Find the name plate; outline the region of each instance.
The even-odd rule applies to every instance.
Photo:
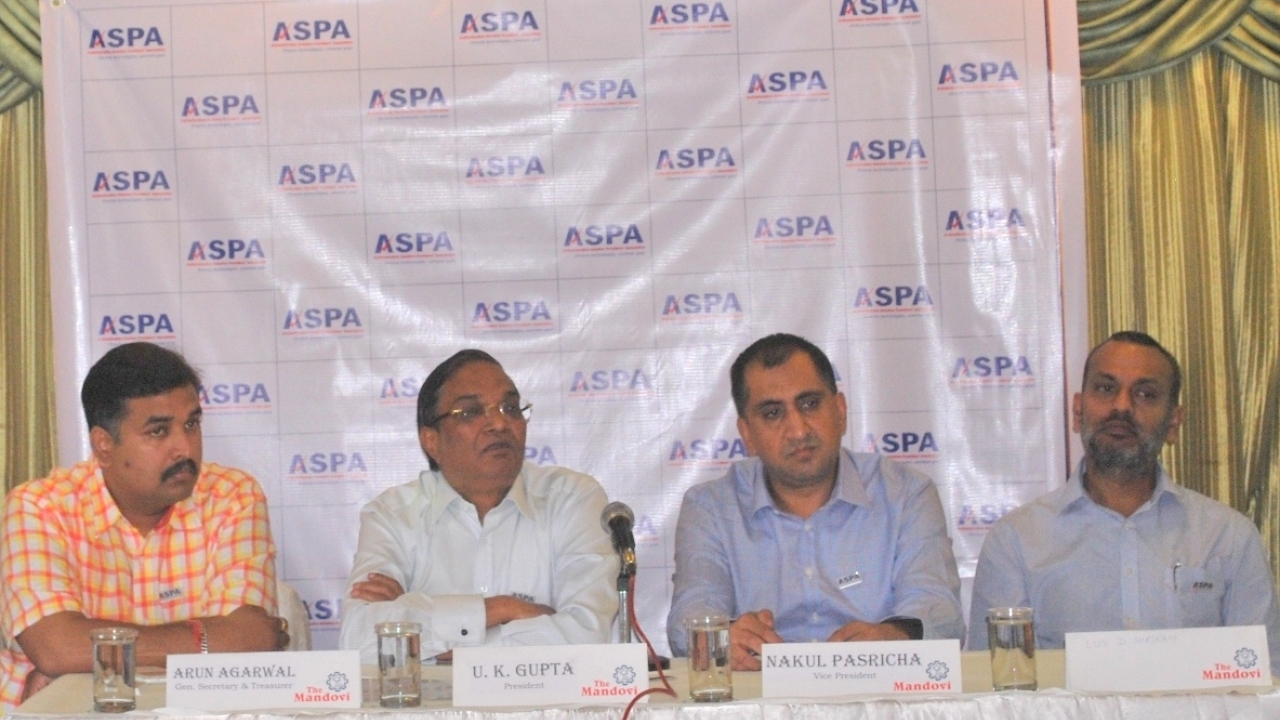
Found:
[[[305,652],[218,653],[214,654],[174,654],[168,656],[166,674],[166,706],[171,707],[218,711],[270,709],[359,708],[361,704],[361,669],[358,651],[315,651]]]
[[[455,647],[453,659],[453,706],[458,707],[495,707],[574,704],[584,705],[627,704],[636,694],[649,688],[647,656],[644,644],[627,644],[494,647],[496,646]]]
[[[799,697],[824,697],[863,694],[901,694],[914,693],[949,694],[962,692],[959,640],[768,644],[763,646],[762,663],[763,698]]]
[[[1190,690],[1247,685],[1272,685],[1266,628],[1262,626],[1197,628],[1131,631],[1066,633],[1066,687],[1071,690],[1103,692],[1133,692]]]

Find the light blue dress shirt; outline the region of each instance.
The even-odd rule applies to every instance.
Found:
[[[1065,632],[1251,625],[1267,626],[1273,672],[1280,667],[1280,622],[1274,585],[1257,529],[1236,510],[1174,483],[1161,466],[1152,498],[1129,517],[1098,505],[1083,491],[1080,466],[1065,485],[1009,513],[990,529],[981,551],[974,582],[968,649],[987,649],[986,608],[1001,606],[1032,606],[1038,648],[1063,648]]]
[[[765,484],[762,464],[756,457],[737,462],[725,477],[687,490],[677,525],[673,604],[668,620],[668,635],[674,655],[687,655],[684,619],[711,611],[734,618],[745,612],[769,609],[775,614],[775,630],[787,642],[825,641],[837,629],[854,620],[876,623],[892,616],[911,616],[923,621],[925,639],[962,638],[964,631],[956,564],[936,486],[923,474],[879,455],[841,451],[836,489],[827,503],[806,520],[778,511]]]

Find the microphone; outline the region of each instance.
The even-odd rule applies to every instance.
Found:
[[[601,516],[601,524],[603,529],[610,534],[615,551],[620,555],[623,564],[622,571],[624,576],[629,576],[635,572],[636,564],[636,546],[632,530],[634,522],[634,512],[624,503],[615,501],[608,504],[603,510]]]

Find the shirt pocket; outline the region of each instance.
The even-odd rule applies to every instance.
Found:
[[[1213,627],[1222,625],[1222,605],[1225,592],[1225,577],[1211,568],[1178,568],[1175,585],[1176,606],[1179,614],[1178,619],[1179,625],[1186,627]]]

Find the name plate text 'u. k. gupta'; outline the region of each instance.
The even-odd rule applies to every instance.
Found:
[[[453,658],[453,706],[458,707],[508,707],[513,706],[626,704],[638,693],[648,688],[648,667],[645,647],[640,644],[615,644],[611,645],[582,645],[495,647],[455,647]]]
[[[1209,689],[1249,685],[1270,685],[1272,681],[1266,629],[1262,626],[1169,629],[1129,631],[1065,633],[1066,685],[1070,690],[1097,692],[1142,692]]]
[[[960,693],[962,689],[959,640],[770,644],[763,645],[762,664],[763,697],[768,698],[795,697],[825,697],[864,694],[889,694],[922,693],[937,694]]]

